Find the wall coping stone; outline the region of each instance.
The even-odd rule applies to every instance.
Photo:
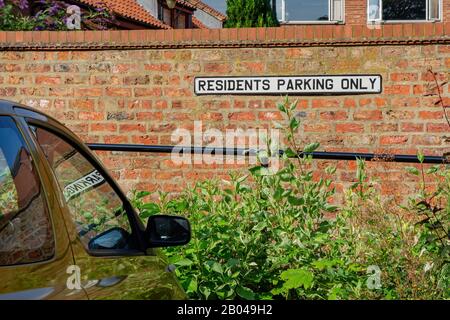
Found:
[[[24,51],[43,50],[105,50],[124,49],[128,50],[151,49],[234,48],[295,47],[332,46],[361,46],[450,44],[450,23],[407,23],[403,24],[386,24],[373,27],[365,25],[308,25],[286,26],[275,28],[206,29],[147,30],[71,31],[0,31],[0,50],[20,50]]]

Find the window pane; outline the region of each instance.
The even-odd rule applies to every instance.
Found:
[[[186,14],[182,13],[183,12],[178,12],[177,15],[177,27],[178,29],[182,29],[186,28]]]
[[[170,26],[172,25],[171,16],[171,10],[167,8],[163,8],[163,22],[168,25]]]
[[[369,20],[381,20],[380,13],[381,0],[369,0],[369,7],[368,12],[369,16]]]
[[[429,19],[440,19],[440,0],[430,0],[429,5]]]
[[[282,21],[283,16],[282,15],[282,1],[284,0],[275,0],[277,1],[276,4],[276,9],[277,19],[280,21]]]
[[[54,242],[52,224],[44,201],[40,183],[30,156],[23,140],[16,128],[12,119],[7,117],[0,117],[0,238],[0,265],[12,265],[30,263],[47,260],[54,256]]]
[[[89,244],[92,239],[102,233],[120,228],[122,232],[115,234],[123,234],[125,239],[119,239],[116,246],[109,249],[129,249],[133,247],[131,243],[131,230],[127,216],[123,208],[123,204],[121,200],[104,178],[86,158],[74,148],[63,140],[52,133],[40,128],[33,128],[39,144],[43,150],[54,172],[69,208],[73,220],[77,227],[79,236],[86,248],[90,248]]]
[[[313,0],[315,1],[307,0],[285,0],[286,6],[286,21],[325,21],[329,20],[328,14],[330,13],[328,9],[329,5],[329,0]]]
[[[383,20],[426,20],[426,0],[383,0]]]
[[[344,0],[332,0],[332,17],[330,17],[330,20],[338,21],[342,21],[343,19],[343,15],[342,8],[343,10],[342,1]]]

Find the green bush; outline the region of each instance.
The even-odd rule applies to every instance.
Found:
[[[227,0],[227,20],[224,27],[231,28],[256,27],[275,27],[279,25],[276,15],[273,11],[269,0]]]
[[[296,105],[287,100],[278,108],[286,117],[287,123],[285,133],[290,146],[282,157],[282,167],[276,174],[266,175],[264,165],[251,168],[248,175],[230,174],[230,181],[207,180],[198,183],[173,200],[161,192],[159,203],[146,203],[143,199],[150,193],[142,192],[136,193],[133,201],[143,218],[160,213],[168,213],[186,216],[191,222],[193,237],[188,246],[165,249],[170,261],[177,266],[176,273],[190,298],[195,299],[430,299],[449,298],[448,229],[450,174],[448,169],[436,168],[428,173],[439,175],[442,182],[432,199],[448,204],[439,213],[437,220],[416,223],[428,211],[439,211],[434,208],[423,208],[427,194],[422,193],[415,197],[408,208],[382,202],[380,196],[367,180],[363,161],[358,160],[357,181],[346,193],[346,204],[339,208],[328,203],[334,192],[331,179],[315,179],[310,165],[312,157],[295,157],[299,148],[295,138],[300,123],[294,116]],[[440,221],[442,230],[447,230],[445,236],[435,234],[436,221]],[[311,144],[302,149],[308,154],[318,148],[319,144]],[[331,167],[326,169],[327,176],[332,176],[336,170]],[[331,211],[335,215],[334,219],[327,217]],[[415,218],[405,217],[413,212]],[[373,275],[372,270],[382,272]]]

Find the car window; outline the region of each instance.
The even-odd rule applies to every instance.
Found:
[[[122,201],[100,172],[74,147],[53,133],[41,128],[34,127],[33,129],[39,145],[40,145],[52,168],[77,229],[79,236],[86,249],[129,249],[133,248],[131,233],[131,229],[127,215],[123,207]]]
[[[0,242],[0,266],[32,263],[47,260],[54,256],[55,248],[52,223],[49,214],[43,195],[42,189],[34,165],[27,148],[12,118],[3,116],[0,119]]]

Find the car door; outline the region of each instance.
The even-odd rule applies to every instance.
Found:
[[[184,293],[174,275],[167,267],[167,260],[156,249],[146,249],[142,237],[143,225],[137,218],[129,203],[94,156],[89,154],[75,141],[48,127],[32,126],[36,139],[58,184],[65,211],[66,221],[81,287],[86,291],[90,299],[168,299],[185,298]]]
[[[21,118],[14,118],[3,114],[0,118],[0,299],[86,299],[88,295],[82,290],[69,290],[66,285],[68,276],[67,271],[74,263],[67,232],[61,215],[59,206],[52,193],[52,187],[47,174],[36,157],[33,147],[27,138],[19,128],[22,122]]]

